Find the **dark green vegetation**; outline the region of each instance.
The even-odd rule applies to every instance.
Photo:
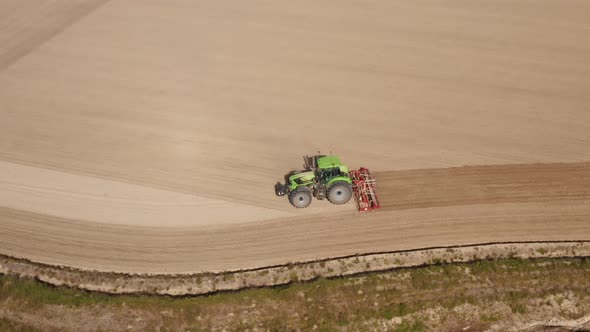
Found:
[[[30,326],[29,326],[5,319],[0,318],[0,331],[4,331],[23,332],[29,332],[40,331]]]
[[[507,259],[495,261],[484,261],[468,264],[443,265],[370,274],[361,276],[292,284],[284,287],[256,289],[198,297],[177,298],[156,296],[114,296],[60,287],[50,287],[33,280],[23,280],[7,276],[0,276],[0,308],[4,309],[0,322],[0,330],[24,330],[23,325],[49,330],[82,329],[92,326],[107,330],[131,328],[137,330],[162,328],[172,330],[249,330],[262,329],[281,330],[293,328],[325,330],[372,330],[382,328],[400,331],[452,330],[467,326],[472,330],[480,330],[493,325],[510,324],[513,319],[536,320],[551,315],[571,319],[590,314],[590,259],[557,259],[529,260]],[[90,318],[81,322],[72,316],[86,315]],[[104,315],[110,316],[108,323],[97,319]],[[43,322],[35,321],[36,316],[47,317]],[[23,317],[22,312],[28,313],[30,317]]]

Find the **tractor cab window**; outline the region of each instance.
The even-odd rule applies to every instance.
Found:
[[[318,169],[317,171],[317,175],[320,180],[320,181],[325,182],[329,181],[332,178],[339,175],[341,173],[340,172],[338,168],[329,168],[327,169]]]

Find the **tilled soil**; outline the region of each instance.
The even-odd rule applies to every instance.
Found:
[[[430,169],[383,172],[376,173],[379,184],[379,192],[385,209],[404,209],[445,206],[479,204],[520,203],[546,201],[553,201],[587,199],[590,193],[590,163],[581,163],[561,164],[532,164],[481,166],[469,166],[458,168]]]
[[[590,148],[590,49],[586,40],[590,9],[587,1],[504,1],[488,5],[462,0],[450,4],[433,1],[330,2],[320,5],[312,1],[292,3],[262,1],[227,3],[212,1],[188,2],[183,0],[121,1],[82,0],[69,2],[45,0],[5,0],[0,5],[0,253],[52,264],[108,271],[174,273],[243,268],[363,252],[494,241],[587,239],[589,235],[588,161]],[[285,199],[275,197],[271,186],[286,173],[301,166],[300,156],[317,152],[338,154],[350,167],[367,166],[376,174],[384,210],[373,214],[357,215],[352,204],[340,208],[318,201],[304,211],[294,210]]]
[[[161,273],[182,273],[229,270],[360,253],[450,245],[523,240],[585,240],[590,232],[590,163],[568,164],[466,167],[461,168],[377,173],[379,189],[384,208],[376,213],[340,212],[330,215],[296,217],[232,225],[172,228],[100,224],[59,218],[1,207],[2,228],[0,250],[3,254],[31,259],[38,262],[105,271]],[[413,188],[423,188],[423,199],[414,198],[407,188],[408,183]],[[416,200],[416,206],[407,203]]]

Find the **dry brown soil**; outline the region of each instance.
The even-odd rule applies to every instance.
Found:
[[[590,3],[582,0],[548,1],[349,1],[226,1],[147,0],[94,1],[6,0],[0,3],[0,253],[47,263],[126,272],[185,272],[239,268],[361,252],[492,241],[588,239],[590,235],[588,186],[590,151],[590,48],[588,44]],[[285,199],[275,197],[271,186],[287,172],[300,166],[302,155],[319,151],[338,154],[352,167],[367,166],[377,173],[384,210],[370,215],[357,215],[352,204],[339,208],[317,201],[306,211],[293,210]],[[453,168],[466,165],[497,165]]]
[[[366,252],[407,249],[424,247],[501,241],[585,239],[590,233],[590,165],[586,163],[473,167],[377,173],[384,209],[369,215],[347,210],[326,215],[285,218],[240,224],[163,228],[91,223],[71,220],[1,207],[2,227],[0,249],[2,253],[50,264],[59,264],[106,271],[166,273],[176,273],[236,269]]]

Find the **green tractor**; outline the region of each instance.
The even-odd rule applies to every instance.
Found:
[[[337,156],[329,156],[320,155],[311,157],[304,157],[305,165],[305,171],[300,171],[292,172],[285,176],[286,180],[285,184],[278,182],[275,186],[275,192],[277,196],[281,196],[288,195],[289,200],[292,205],[297,208],[306,208],[311,202],[314,195],[318,200],[328,199],[331,203],[339,205],[347,203],[353,195],[352,181],[349,175],[349,171],[348,167],[342,164]]]

